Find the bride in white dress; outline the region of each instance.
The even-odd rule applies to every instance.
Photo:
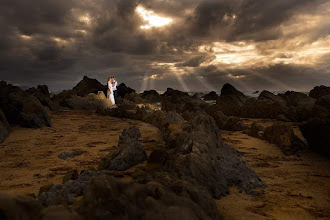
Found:
[[[111,82],[111,78],[109,76],[108,81],[107,86],[108,84],[107,98],[111,101],[112,105],[115,105],[115,101],[113,91]]]

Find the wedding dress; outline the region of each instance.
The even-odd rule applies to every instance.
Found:
[[[115,101],[112,87],[111,83],[109,80],[108,85],[107,98],[111,101],[112,105],[115,105]]]

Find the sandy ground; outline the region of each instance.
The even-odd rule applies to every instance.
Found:
[[[220,210],[224,215],[226,219],[330,219],[330,160],[320,155],[310,152],[306,152],[296,156],[286,156],[274,145],[260,139],[254,138],[240,132],[227,132],[223,131],[222,135],[226,143],[233,147],[237,150],[244,153],[242,157],[249,167],[255,171],[268,186],[264,189],[258,190],[255,195],[247,195],[244,193],[238,193],[237,188],[233,187],[230,195],[216,201]]]
[[[138,121],[108,117],[99,116],[91,112],[77,111],[63,111],[61,112],[51,112],[50,115],[53,123],[52,127],[44,127],[40,129],[30,129],[18,127],[13,127],[10,135],[0,146],[0,192],[12,194],[17,194],[38,193],[41,186],[52,183],[56,184],[60,184],[65,173],[72,168],[76,168],[80,171],[89,167],[97,167],[102,157],[106,155],[117,145],[120,135],[124,129],[132,126],[136,126],[140,129],[142,136],[140,139],[148,155],[155,146],[163,143],[161,134],[157,128],[151,125]],[[69,152],[81,149],[82,154],[73,158],[66,160],[59,159],[58,155],[63,152]]]

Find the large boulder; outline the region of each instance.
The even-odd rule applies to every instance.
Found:
[[[86,76],[82,77],[84,78],[72,89],[76,91],[78,96],[85,96],[91,93],[97,94],[98,92],[99,91],[103,91],[105,94],[107,91],[107,87],[106,85],[102,85],[98,80],[89,78]]]
[[[281,97],[270,92],[265,90],[266,91],[261,92],[258,98],[260,100],[270,100],[274,102],[278,103],[282,105],[286,105],[286,103],[282,97],[281,99]]]
[[[314,151],[330,157],[330,119],[327,119],[315,118],[313,119],[312,119],[300,126],[300,129],[303,135],[306,139],[311,149]]]
[[[51,100],[49,91],[47,86],[45,85],[38,85],[37,89],[36,87],[35,89],[34,87],[27,90],[26,91],[27,93],[36,97],[41,103],[43,105],[47,107],[51,110],[53,111],[58,110],[59,106]]]
[[[128,87],[123,83],[122,83],[118,86],[117,87],[118,97],[120,97],[124,98],[126,94],[135,93],[135,90],[129,87]]]
[[[38,128],[44,126],[51,126],[51,120],[47,112],[43,106],[37,98],[27,93],[20,88],[9,84],[8,85],[4,82],[0,82],[0,95],[1,99],[0,103],[0,107],[4,113],[7,119],[10,124],[17,124],[26,127]]]
[[[240,191],[244,191],[248,193],[252,192],[254,188],[263,186],[262,182],[259,178],[257,174],[248,168],[245,163],[240,160],[236,151],[228,146],[225,145],[221,137],[220,131],[215,122],[211,117],[204,114],[200,114],[195,116],[189,123],[183,125],[180,131],[177,132],[176,145],[175,151],[170,155],[169,172],[173,172],[182,179],[188,180],[190,182],[206,187],[213,196],[213,197],[218,198],[229,193],[229,188],[234,185],[238,185]]]
[[[228,83],[227,83],[225,84],[224,84],[221,90],[221,94],[219,98],[217,100],[217,104],[230,104],[235,105],[242,106],[248,98],[248,97],[243,94],[242,92],[238,91],[235,87]]]
[[[312,89],[309,94],[309,96],[315,99],[319,99],[321,97],[326,95],[330,95],[330,87],[329,87],[322,85],[321,86],[317,86]]]
[[[147,156],[145,151],[142,146],[138,140],[141,136],[140,132],[138,128],[134,126],[128,129],[125,129],[119,139],[118,145],[117,149],[115,153],[111,153],[102,160],[99,168],[102,169],[114,170],[123,171],[146,160]]]
[[[303,141],[298,137],[295,134],[293,129],[290,125],[283,123],[277,123],[275,124],[270,126],[265,129],[264,134],[264,139],[275,145],[280,148],[282,152],[286,155],[292,155],[297,153],[300,151],[307,149],[307,147]]]
[[[141,95],[141,97],[151,103],[161,102],[159,101],[161,101],[161,97],[157,91],[153,90],[148,90],[150,91],[144,91]]]
[[[77,96],[77,91],[75,90],[63,90],[63,91],[59,93],[52,96],[51,99],[54,102],[58,105],[62,107],[69,108],[71,108],[70,107],[67,102],[67,100],[73,98],[71,97]]]
[[[6,118],[4,113],[2,111],[0,107],[0,143],[2,143],[9,134],[10,132],[10,126]]]
[[[291,91],[289,91],[283,94],[279,94],[280,98],[281,96],[287,104],[289,106],[299,107],[312,108],[314,107],[316,101],[317,100],[311,97],[310,97],[303,93]]]
[[[265,127],[262,125],[256,122],[253,122],[251,125],[251,126],[249,130],[248,135],[261,139],[263,138],[264,130],[265,132]]]
[[[215,91],[212,91],[204,96],[201,97],[206,101],[213,101],[217,100],[218,96],[219,97]]]
[[[181,181],[177,181],[172,183],[167,186],[163,185],[160,181],[150,181],[145,184],[141,184],[133,182],[121,181],[107,175],[102,175],[92,178],[85,192],[82,205],[77,211],[87,219],[157,219],[161,220],[178,219],[222,219],[214,201],[206,191]]]

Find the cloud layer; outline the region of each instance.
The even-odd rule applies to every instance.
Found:
[[[109,75],[115,75],[120,82],[124,82],[138,90],[152,89],[163,90],[169,87],[192,91],[220,90],[220,86],[227,81],[244,90],[308,90],[319,84],[330,85],[330,2],[323,0],[291,0],[264,1],[260,0],[95,0],[0,0],[0,79],[19,85],[34,86],[38,84],[48,84],[52,91],[71,88],[85,75],[105,81]]]

